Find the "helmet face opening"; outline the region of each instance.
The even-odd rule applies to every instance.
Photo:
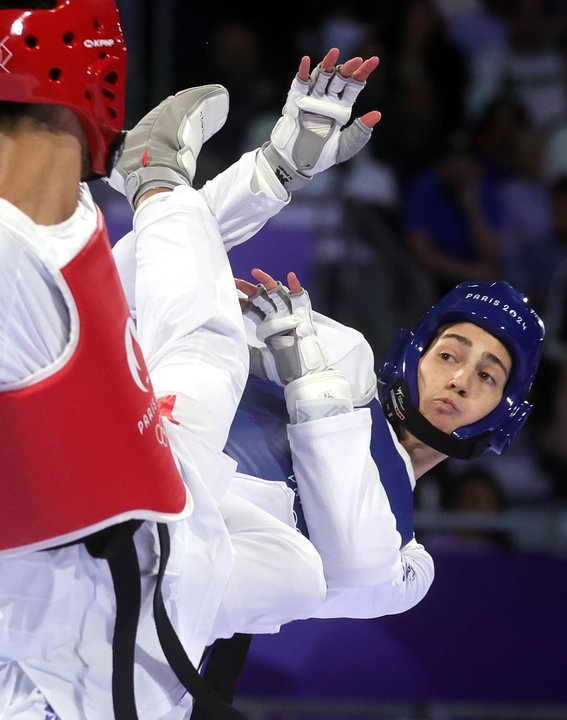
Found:
[[[94,177],[107,175],[110,171],[125,119],[126,46],[117,9],[114,0],[56,0],[55,7],[48,9],[0,10],[0,100],[21,103],[62,105],[74,111],[83,125],[87,139],[90,157],[90,170]]]
[[[500,403],[491,413],[473,424],[459,428],[446,437],[454,439],[454,443],[447,445],[443,442],[440,451],[455,457],[469,457],[491,451],[499,454],[505,450],[526,421],[532,409],[528,398],[539,364],[543,348],[544,329],[543,322],[529,305],[526,297],[505,281],[491,283],[463,282],[446,295],[424,315],[412,331],[403,330],[378,374],[379,396],[383,406],[392,409],[392,387],[401,380],[407,389],[405,401],[412,405],[412,416],[419,406],[417,378],[418,364],[424,352],[442,326],[464,322],[474,323],[501,341],[513,357],[511,372]],[[390,418],[395,422],[406,425],[413,433],[412,420],[401,419],[398,412]],[[427,433],[422,439],[435,447],[440,444]],[[416,419],[419,426],[414,434],[418,437],[423,436],[423,423]]]

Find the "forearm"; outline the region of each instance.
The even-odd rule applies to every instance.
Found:
[[[227,170],[205,184],[201,191],[217,220],[227,250],[251,237],[290,200],[290,192],[308,183],[313,176],[336,164],[344,162],[354,156],[369,140],[374,126],[380,120],[380,113],[374,110],[349,124],[354,103],[370,74],[378,67],[379,58],[374,56],[364,61],[357,56],[336,67],[339,50],[332,47],[311,73],[309,58],[303,57],[291,84],[282,113],[262,148],[246,154]]]
[[[376,466],[370,455],[371,420],[369,410],[364,410],[287,427],[296,479],[311,540],[321,555],[329,588],[342,588],[368,586],[400,580],[403,572],[400,559],[401,538]]]
[[[385,581],[372,586],[364,586],[352,588],[329,588],[326,599],[312,616],[316,618],[345,618],[368,619],[405,612],[419,603],[426,595],[434,579],[434,565],[431,557],[422,546],[414,538],[400,550],[400,564],[401,570],[399,578],[393,582]]]
[[[226,251],[244,242],[257,233],[267,221],[289,203],[291,197],[283,188],[259,152],[253,151],[244,154],[239,160],[214,178],[206,182],[199,192],[202,196],[217,220]]]

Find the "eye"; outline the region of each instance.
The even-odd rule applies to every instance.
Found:
[[[495,384],[496,382],[494,378],[491,374],[486,371],[480,371],[478,374],[482,382],[485,382],[491,384]]]
[[[450,352],[446,351],[440,351],[439,356],[442,360],[447,362],[452,360],[455,358],[454,357]]]

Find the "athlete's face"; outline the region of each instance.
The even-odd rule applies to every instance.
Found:
[[[447,327],[425,353],[419,362],[418,371],[419,410],[435,427],[448,434],[460,427],[474,423],[489,414],[500,402],[512,365],[511,355],[501,342],[483,329],[471,323],[464,322]]]

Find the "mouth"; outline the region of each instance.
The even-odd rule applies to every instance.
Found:
[[[451,400],[447,398],[434,398],[434,404],[442,410],[450,412],[456,412],[457,408]]]

